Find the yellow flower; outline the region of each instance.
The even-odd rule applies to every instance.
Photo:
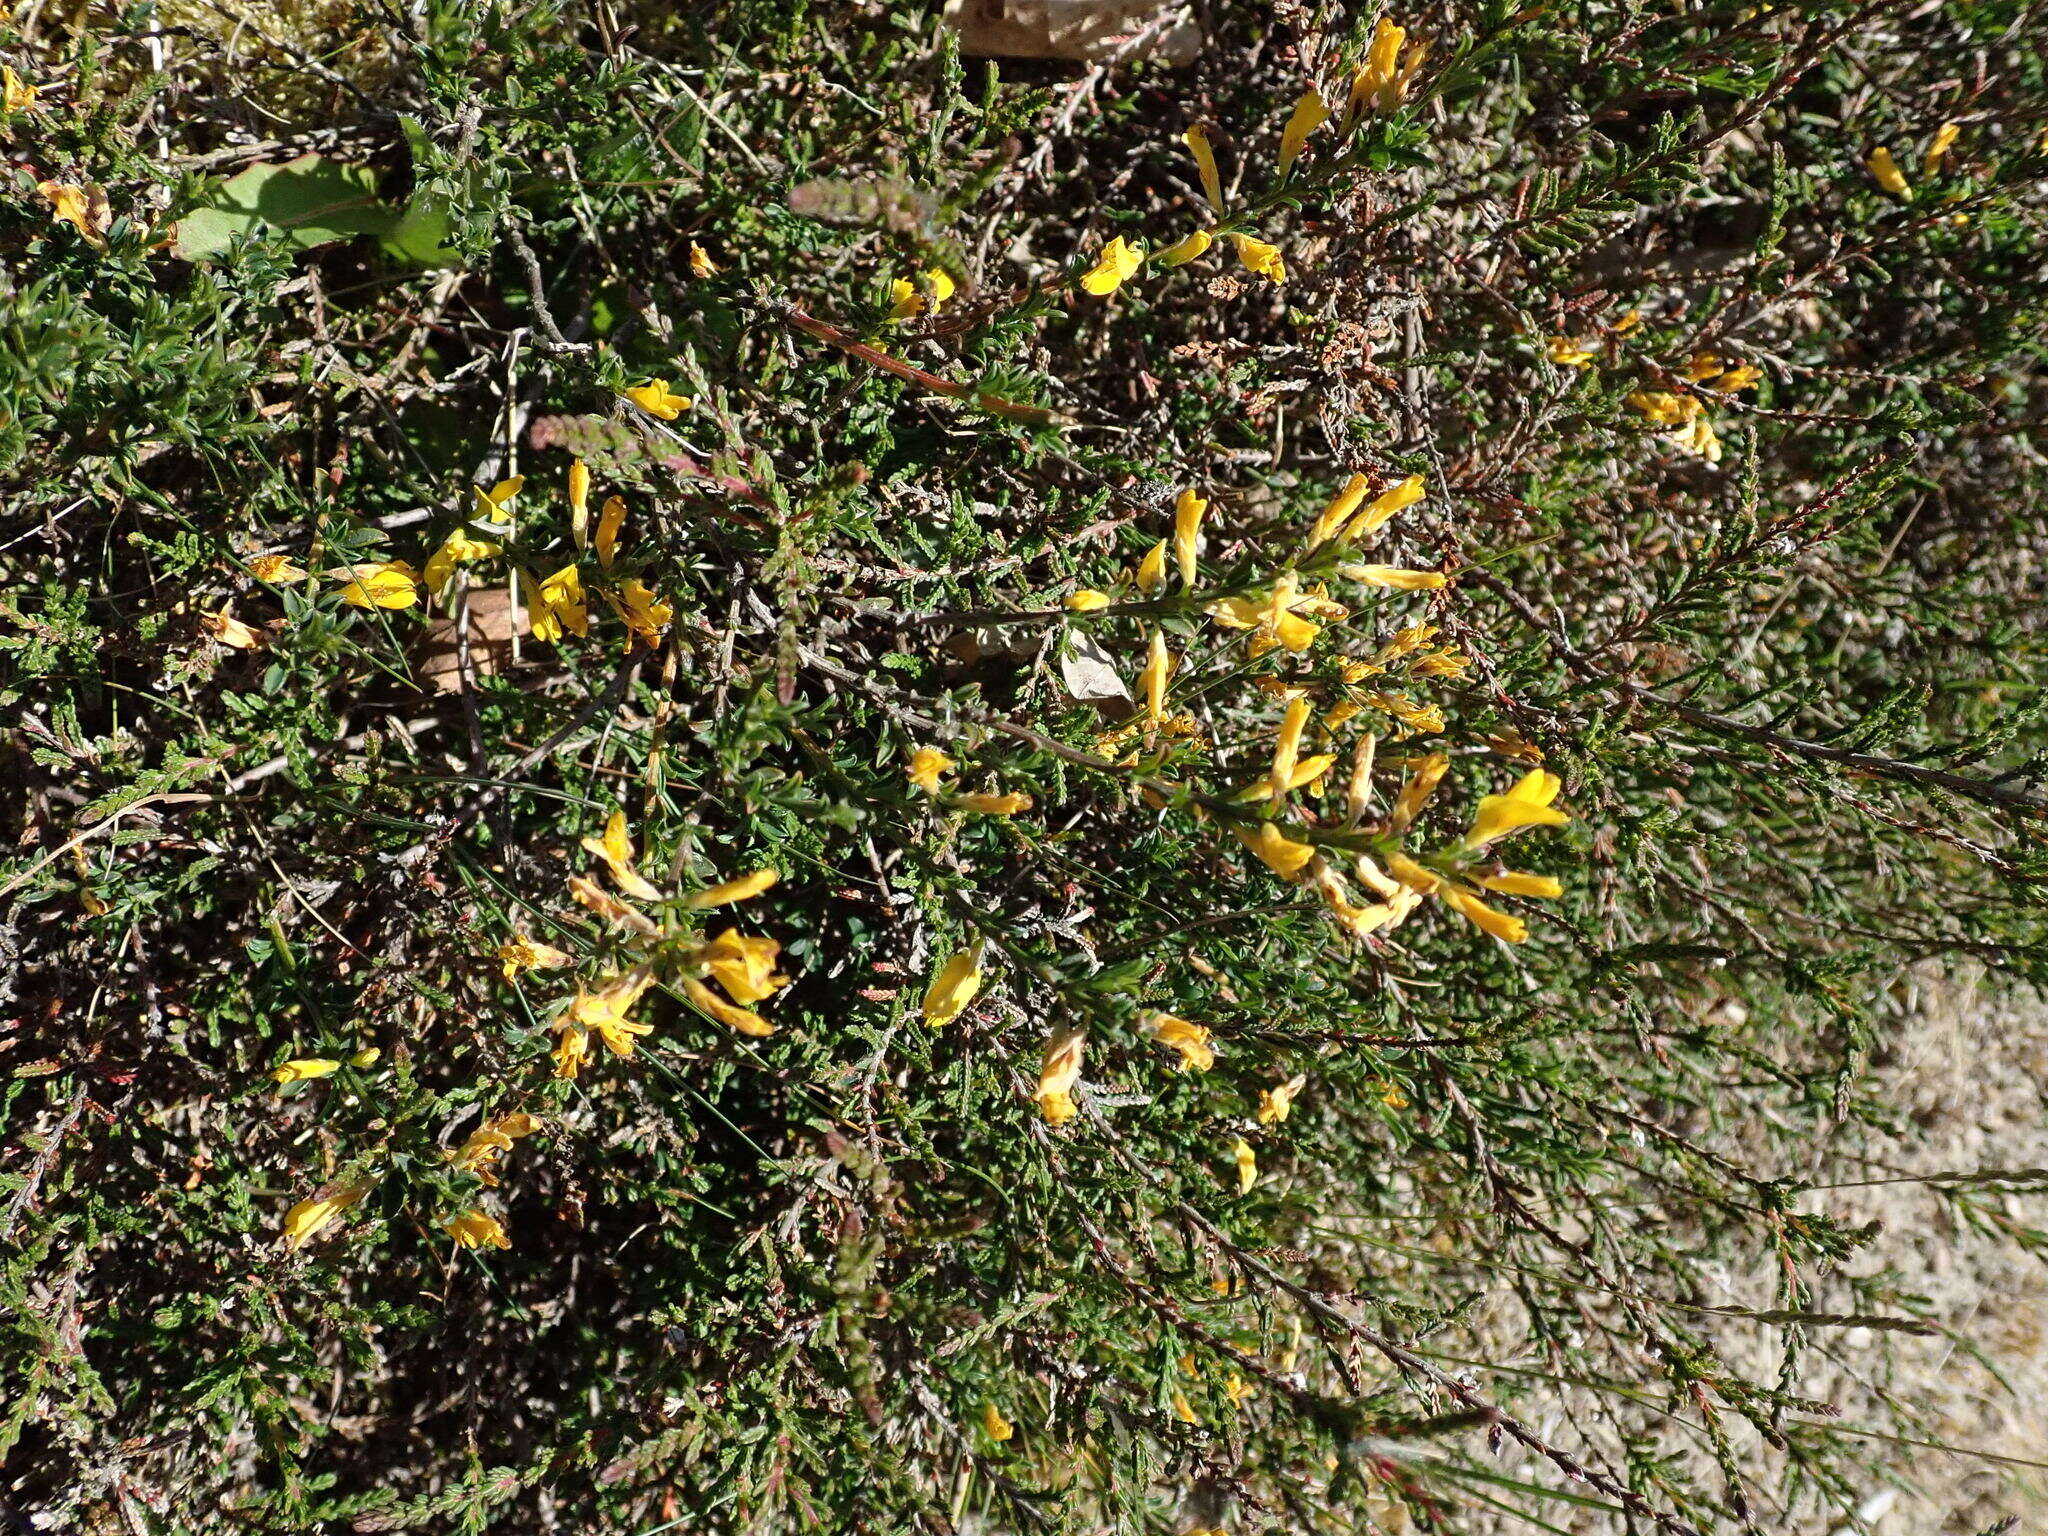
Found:
[[[1880,146],[1871,150],[1865,160],[1866,167],[1883,190],[1889,194],[1903,198],[1910,197],[1911,187],[1887,147]]]
[[[1296,655],[1311,646],[1321,627],[1303,614],[1303,610],[1336,621],[1348,616],[1344,608],[1327,600],[1320,590],[1306,595],[1297,592],[1297,578],[1290,572],[1282,575],[1264,599],[1247,597],[1220,599],[1208,605],[1203,612],[1226,628],[1254,631],[1251,653],[1258,656],[1278,644]]]
[[[1527,927],[1523,920],[1487,906],[1470,892],[1446,883],[1439,893],[1442,900],[1492,937],[1511,944],[1523,943],[1527,937]]]
[[[1579,369],[1589,368],[1596,354],[1593,349],[1565,336],[1558,335],[1550,337],[1547,344],[1547,355],[1552,364]]]
[[[555,1063],[554,1078],[575,1080],[589,1052],[588,1032],[565,1021],[557,1026],[560,1030],[560,1036],[551,1054]]]
[[[224,605],[221,609],[211,612],[202,611],[199,616],[201,626],[214,641],[227,647],[248,650],[260,649],[265,642],[261,632],[233,616],[229,608]]]
[[[1923,159],[1923,175],[1931,177],[1937,174],[1948,151],[1959,136],[1961,130],[1958,122],[1944,122],[1937,131]]]
[[[619,537],[626,515],[626,504],[620,496],[609,496],[602,507],[595,542],[601,569],[610,570],[615,560]]]
[[[1256,1389],[1239,1375],[1233,1371],[1225,1380],[1223,1389],[1232,1406],[1236,1407],[1249,1397],[1255,1395]]]
[[[1114,292],[1136,272],[1145,259],[1144,249],[1119,236],[1112,239],[1099,254],[1095,264],[1081,279],[1083,289],[1093,295],[1106,296]]]
[[[1725,371],[1707,386],[1718,393],[1734,393],[1755,387],[1762,378],[1762,371],[1754,365],[1742,365]]]
[[[502,1226],[495,1218],[480,1210],[472,1209],[450,1219],[445,1225],[460,1247],[471,1250],[483,1247],[506,1249],[510,1247],[509,1239]]]
[[[645,644],[650,651],[658,648],[663,633],[672,620],[674,611],[672,605],[659,598],[639,578],[630,578],[621,585],[616,594],[606,592],[606,599],[629,632],[627,646],[629,652],[636,639]]]
[[[1335,754],[1314,754],[1298,762],[1285,781],[1276,780],[1270,773],[1232,795],[1233,800],[1243,804],[1271,798],[1277,793],[1285,793],[1311,784],[1325,776],[1336,760]]]
[[[890,318],[895,321],[910,318],[926,311],[926,297],[912,281],[897,278],[892,285],[892,306]],[[943,269],[934,267],[922,274],[930,289],[930,311],[935,313],[956,293],[956,286],[951,276]]]
[[[546,642],[558,642],[567,632],[582,636],[588,635],[588,616],[585,593],[579,567],[571,564],[563,567],[542,581],[531,603],[530,628],[534,639]]]
[[[673,392],[665,379],[655,378],[640,386],[624,391],[624,397],[653,416],[665,421],[674,420],[684,411],[690,409],[694,403],[691,398]]]
[[[1003,816],[1013,816],[1032,808],[1034,802],[1031,796],[1019,793],[964,793],[955,797],[954,804],[959,808],[973,813]]]
[[[729,928],[696,951],[695,964],[719,982],[736,1003],[747,1005],[763,1000],[789,984],[789,978],[774,971],[781,952],[779,942],[771,938],[742,936],[736,929]]]
[[[1256,1118],[1261,1126],[1270,1126],[1284,1123],[1289,1117],[1294,1100],[1307,1083],[1306,1075],[1299,1074],[1269,1089],[1260,1089]]]
[[[1387,868],[1402,885],[1414,891],[1427,894],[1436,891],[1443,882],[1440,876],[1402,851],[1396,850],[1387,855]]]
[[[1093,588],[1080,588],[1069,594],[1063,600],[1063,607],[1071,612],[1089,612],[1099,610],[1110,605],[1113,599],[1107,594]]]
[[[1558,775],[1541,768],[1536,768],[1523,775],[1506,794],[1485,796],[1480,801],[1473,824],[1463,843],[1464,848],[1475,849],[1527,826],[1562,826],[1571,819],[1552,804],[1562,787]]]
[[[1155,724],[1163,719],[1165,694],[1171,670],[1171,662],[1162,631],[1154,630],[1148,643],[1148,659],[1140,674],[1140,686],[1144,697],[1147,720]]]
[[[774,1026],[751,1010],[728,1003],[697,978],[685,975],[679,979],[689,1001],[711,1017],[743,1034],[753,1037],[765,1037],[774,1034]]]
[[[1290,840],[1273,822],[1263,822],[1255,835],[1236,828],[1236,835],[1271,869],[1283,878],[1293,880],[1316,855],[1315,846]]]
[[[1563,888],[1557,880],[1551,877],[1519,872],[1506,871],[1476,878],[1475,883],[1485,889],[1505,894],[1539,898],[1555,898],[1561,896]]]
[[[1696,397],[1663,391],[1638,391],[1626,396],[1626,403],[1638,412],[1653,426],[1676,427],[1689,424],[1704,408]]]
[[[572,518],[572,537],[578,550],[586,549],[588,541],[588,500],[591,476],[588,467],[582,459],[575,459],[568,470],[567,488]]]
[[[601,917],[641,935],[651,937],[660,931],[657,925],[636,909],[615,897],[585,877],[573,876],[565,883],[572,898]]]
[[[1135,571],[1135,584],[1142,593],[1151,594],[1163,586],[1167,548],[1167,541],[1159,540],[1141,559]]]
[[[1376,531],[1398,512],[1424,499],[1426,492],[1423,476],[1417,474],[1406,477],[1381,493],[1365,507],[1343,533],[1345,539],[1355,539]]]
[[[359,1069],[365,1069],[375,1065],[382,1057],[381,1047],[369,1046],[352,1053],[349,1059],[349,1066]]]
[[[282,1224],[286,1245],[293,1250],[300,1250],[314,1237],[337,1218],[361,1202],[369,1191],[369,1183],[357,1181],[329,1185],[313,1197],[296,1204],[286,1212]]]
[[[1064,1125],[1076,1115],[1077,1107],[1072,1094],[1080,1078],[1086,1035],[1084,1030],[1068,1028],[1055,1033],[1048,1042],[1043,1053],[1039,1084],[1035,1099],[1045,1120],[1053,1126]]]
[[[1268,776],[1275,788],[1272,798],[1276,811],[1286,791],[1276,786],[1291,783],[1297,762],[1300,742],[1314,707],[1306,695],[1289,700],[1276,740],[1274,754]]]
[[[456,566],[499,554],[502,550],[499,544],[471,536],[466,530],[457,528],[427,560],[421,577],[422,583],[429,592],[440,592],[451,576]]]
[[[1612,330],[1616,336],[1627,336],[1639,327],[1643,318],[1641,311],[1632,309],[1626,313],[1613,323]]]
[[[1220,216],[1225,210],[1217,164],[1214,154],[1203,129],[1197,124],[1185,130],[1183,138],[1195,160],[1205,196],[1214,212]]]
[[[339,594],[343,601],[360,608],[404,609],[413,606],[417,600],[416,572],[404,561],[391,561],[357,566],[330,575],[347,580]]]
[[[1278,284],[1286,279],[1284,262],[1278,247],[1241,232],[1228,232],[1241,264],[1248,270]]]
[[[1278,159],[1278,179],[1283,181],[1287,179],[1308,136],[1329,119],[1330,113],[1319,93],[1311,85],[1299,98],[1283,132]]]
[[[85,241],[96,250],[107,250],[105,232],[111,220],[107,196],[99,186],[80,187],[51,180],[38,183],[37,190],[51,204],[51,222],[70,224]]]
[[[1450,757],[1441,753],[1432,753],[1410,763],[1410,774],[1397,799],[1390,815],[1389,828],[1396,832],[1406,831],[1424,804],[1433,793],[1449,767]]]
[[[1310,549],[1314,549],[1335,536],[1357,510],[1370,488],[1369,478],[1362,474],[1353,474],[1343,489],[1326,505],[1312,529],[1308,541]]]
[[[1169,247],[1159,252],[1153,259],[1162,267],[1175,268],[1192,262],[1205,255],[1213,243],[1213,237],[1206,229],[1196,229]]]
[[[0,110],[10,115],[23,113],[33,109],[39,93],[37,87],[23,80],[12,67],[0,67]]]
[[[289,1060],[274,1068],[270,1074],[275,1082],[281,1085],[295,1082],[324,1078],[338,1071],[343,1063],[335,1059],[314,1058]]]
[[[1194,586],[1196,571],[1196,559],[1200,527],[1208,502],[1189,488],[1180,492],[1176,502],[1174,543],[1178,571],[1184,589]]]
[[[939,793],[941,775],[951,772],[957,765],[957,761],[936,748],[926,746],[917,748],[911,758],[906,774],[910,783],[929,794]]]
[[[1726,364],[1716,353],[1703,351],[1695,353],[1689,361],[1686,372],[1687,379],[1691,382],[1698,382],[1715,377],[1724,371]]]
[[[1159,1012],[1151,1015],[1146,1026],[1153,1039],[1178,1053],[1180,1070],[1208,1071],[1215,1063],[1210,1029],[1169,1013]]]
[[[715,275],[719,270],[707,251],[699,244],[693,241],[688,249],[687,260],[692,274],[699,279],[707,279]]]
[[[992,1399],[984,1403],[981,1416],[982,1427],[991,1440],[999,1443],[1009,1441],[1014,1433],[1014,1427],[1002,1414]]]
[[[271,584],[290,584],[305,580],[309,574],[306,570],[296,565],[287,555],[263,555],[252,558],[249,564],[250,573],[257,579]]]
[[[1172,1396],[1172,1408],[1176,1417],[1183,1422],[1191,1425],[1198,1424],[1200,1420],[1183,1392],[1175,1391]]]
[[[925,1022],[934,1027],[941,1027],[958,1017],[970,1004],[981,988],[984,976],[980,963],[980,950],[979,946],[955,954],[942,966],[929,985],[922,999],[922,1012]]]
[[[1340,568],[1341,575],[1366,585],[1409,591],[1436,590],[1444,587],[1448,579],[1444,573],[1403,568],[1378,564],[1350,564]]]
[[[630,1057],[634,1052],[636,1038],[651,1035],[653,1026],[634,1022],[626,1016],[653,981],[649,967],[642,966],[605,979],[594,993],[580,987],[565,1016],[575,1027],[595,1033],[615,1056]]]
[[[639,874],[635,867],[635,851],[622,810],[614,809],[609,818],[602,838],[583,837],[580,841],[581,848],[601,859],[607,866],[614,882],[623,893],[641,901],[660,901],[663,897],[663,892]]]
[[[1719,463],[1723,456],[1722,445],[1709,419],[1703,415],[1696,418],[1688,427],[1669,435],[1668,441],[1712,463]]]
[[[773,887],[780,879],[779,871],[771,867],[763,867],[738,878],[713,886],[686,898],[684,905],[695,911],[748,900]]]
[[[476,504],[474,515],[489,521],[495,520],[506,504],[519,494],[523,488],[524,476],[514,476],[499,482],[488,492],[480,486],[472,486]]]
[[[1411,84],[1427,53],[1427,44],[1418,43],[1407,51],[1406,59],[1400,57],[1407,34],[1404,29],[1383,16],[1377,21],[1365,61],[1355,70],[1350,87],[1343,131],[1348,133],[1368,111],[1383,112],[1397,107],[1406,98]]]
[[[1246,1140],[1241,1137],[1235,1140],[1231,1153],[1235,1167],[1238,1190],[1240,1194],[1248,1193],[1257,1182],[1258,1170],[1255,1153]]]
[[[487,1187],[495,1187],[498,1181],[493,1171],[493,1165],[501,1154],[511,1148],[516,1140],[538,1130],[541,1122],[524,1112],[513,1112],[493,1118],[470,1132],[461,1146],[446,1152],[447,1161],[457,1170],[476,1174]]]

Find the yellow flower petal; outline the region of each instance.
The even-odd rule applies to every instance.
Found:
[[[1064,607],[1071,612],[1091,612],[1110,606],[1112,600],[1109,595],[1098,590],[1089,588],[1080,588],[1066,596],[1062,601]]]
[[[1152,1014],[1144,1025],[1155,1041],[1179,1053],[1179,1070],[1205,1072],[1214,1066],[1215,1055],[1208,1028],[1172,1014],[1162,1012]]]
[[[1269,1126],[1284,1123],[1289,1116],[1294,1099],[1306,1085],[1306,1075],[1297,1075],[1269,1089],[1261,1089],[1256,1117],[1260,1125]]]
[[[1079,1082],[1086,1039],[1086,1031],[1070,1028],[1055,1033],[1044,1048],[1039,1084],[1035,1099],[1045,1120],[1056,1126],[1071,1120],[1078,1111],[1071,1093]]]
[[[728,1003],[697,978],[685,975],[680,978],[681,984],[690,1001],[713,1018],[743,1034],[753,1037],[765,1037],[774,1034],[774,1026],[751,1010]]]
[[[774,886],[780,879],[779,871],[771,867],[764,867],[732,880],[714,886],[686,898],[685,905],[690,908],[700,910],[747,900],[759,895]]]
[[[336,1059],[313,1058],[289,1060],[274,1068],[270,1074],[276,1083],[281,1084],[324,1078],[338,1071],[343,1063]]]
[[[582,837],[580,847],[601,859],[606,865],[614,882],[625,895],[644,901],[660,901],[664,894],[638,873],[635,867],[635,849],[628,833],[623,810],[615,809],[610,815],[602,839]]]
[[[1013,816],[1032,808],[1034,802],[1031,796],[1019,793],[964,793],[955,797],[953,803],[959,808],[973,813],[1003,816]]]
[[[1009,1441],[1014,1433],[1014,1427],[1002,1414],[992,1399],[984,1402],[981,1417],[982,1428],[991,1440],[999,1443]]]
[[[1316,857],[1314,845],[1291,841],[1273,822],[1264,822],[1256,833],[1249,833],[1238,827],[1235,834],[1271,869],[1283,878],[1292,880]]]
[[[1213,243],[1213,237],[1207,230],[1196,229],[1159,253],[1152,259],[1164,268],[1176,268],[1190,263],[1205,255]]]
[[[1167,544],[1166,540],[1159,540],[1144,556],[1137,567],[1135,581],[1140,591],[1149,595],[1163,586]]]
[[[1343,536],[1347,539],[1357,539],[1376,531],[1401,510],[1424,499],[1427,491],[1423,477],[1418,474],[1408,476],[1379,494],[1365,507],[1345,530]]]
[[[1362,584],[1409,591],[1442,589],[1448,578],[1441,572],[1417,570],[1376,564],[1372,565],[1347,565],[1341,568],[1341,574]]]
[[[1237,1187],[1240,1194],[1248,1193],[1255,1185],[1259,1177],[1256,1155],[1247,1141],[1240,1137],[1234,1143],[1231,1153],[1235,1168]]]
[[[1278,179],[1283,181],[1287,179],[1309,135],[1329,119],[1330,113],[1320,94],[1312,86],[1300,96],[1284,129],[1278,156]]]
[[[307,580],[309,572],[296,565],[289,557],[281,555],[265,555],[255,557],[249,561],[250,572],[256,579],[273,584],[289,584]]]
[[[910,783],[929,794],[937,794],[941,787],[940,778],[957,767],[957,761],[934,747],[917,747],[906,770],[906,775]]]
[[[1284,282],[1286,276],[1284,261],[1277,246],[1240,232],[1228,232],[1241,264],[1247,269],[1276,283]]]
[[[199,617],[202,629],[217,643],[231,648],[249,650],[260,649],[264,643],[264,636],[260,631],[234,617],[228,607],[224,606],[219,610],[211,612],[202,611]]]
[[[1436,788],[1449,767],[1450,757],[1441,753],[1432,753],[1410,763],[1410,775],[1395,803],[1389,821],[1390,829],[1397,832],[1406,831]]]
[[[696,951],[696,964],[720,983],[735,1002],[746,1006],[761,1001],[789,984],[789,978],[776,972],[780,949],[779,942],[771,938],[742,936],[736,929],[728,928]]]
[[[327,1186],[313,1197],[296,1204],[287,1211],[281,1224],[287,1246],[293,1250],[300,1250],[321,1231],[364,1199],[370,1187],[366,1182],[345,1182]]]
[[[1080,280],[1084,291],[1097,296],[1106,296],[1114,292],[1138,270],[1145,258],[1145,250],[1119,236],[1112,239],[1099,254],[1095,264]]]
[[[980,963],[980,951],[978,947],[957,953],[947,960],[929,984],[921,1002],[924,1021],[934,1027],[941,1027],[957,1018],[971,1003],[981,988],[984,976]]]
[[[1535,768],[1521,778],[1506,794],[1485,796],[1480,801],[1472,827],[1464,840],[1464,847],[1472,850],[1527,826],[1562,826],[1570,820],[1569,816],[1552,805],[1562,785],[1558,776],[1542,768]]]
[[[673,392],[665,379],[655,378],[644,384],[623,392],[625,398],[650,414],[662,420],[674,420],[684,411],[690,409],[694,403],[691,398]]]
[[[610,570],[616,557],[619,536],[626,516],[627,507],[623,499],[615,495],[607,498],[602,507],[595,542],[601,569]]]
[[[450,1219],[445,1225],[460,1247],[471,1250],[483,1247],[506,1249],[510,1247],[509,1239],[499,1221],[483,1211],[472,1209]]]
[[[1476,878],[1475,883],[1485,889],[1505,894],[1537,898],[1555,898],[1562,895],[1563,889],[1560,883],[1552,877],[1508,871]]]
[[[1952,121],[1943,123],[1937,131],[1923,159],[1923,174],[1931,178],[1938,173],[1948,151],[1955,142],[1961,131],[1960,124]]]
[[[1911,190],[1910,185],[1887,147],[1880,146],[1871,150],[1865,160],[1866,167],[1883,190],[1889,194],[1903,198],[1910,197]]]
[[[1471,893],[1458,887],[1447,884],[1438,892],[1442,900],[1492,937],[1511,944],[1523,943],[1527,937],[1527,927],[1523,920],[1487,906]]]
[[[337,574],[349,578],[339,593],[343,601],[360,608],[402,609],[413,606],[419,598],[414,571],[403,562],[393,561],[356,566]]]
[[[1195,161],[1205,196],[1214,212],[1220,216],[1225,210],[1217,164],[1212,148],[1203,129],[1197,124],[1185,130],[1183,138]]]
[[[1191,589],[1194,584],[1201,523],[1209,503],[1190,488],[1180,492],[1176,502],[1174,543],[1178,572],[1184,589]]]

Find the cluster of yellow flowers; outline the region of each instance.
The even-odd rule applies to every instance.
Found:
[[[1285,262],[1279,247],[1237,227],[1226,202],[1214,149],[1199,123],[1187,129],[1182,139],[1191,153],[1212,219],[1154,253],[1122,236],[1111,238],[1079,281],[1083,291],[1100,297],[1114,293],[1150,261],[1171,270],[1203,258],[1219,237],[1230,242],[1243,269],[1277,284],[1286,280]],[[1346,141],[1371,114],[1394,110],[1404,101],[1428,51],[1424,43],[1406,47],[1406,31],[1385,18],[1379,19],[1365,59],[1352,74],[1337,132]],[[1311,84],[1299,97],[1283,130],[1277,160],[1276,189],[1288,181],[1310,137],[1333,117],[1320,89]]]
[[[575,1080],[590,1057],[593,1037],[617,1058],[629,1058],[654,1027],[631,1016],[647,991],[660,979],[673,980],[697,1010],[740,1033],[760,1038],[775,1030],[753,1007],[790,983],[777,969],[781,945],[773,938],[744,935],[731,926],[707,938],[682,918],[755,898],[778,882],[779,871],[766,867],[676,899],[641,873],[623,812],[613,810],[601,837],[582,839],[582,847],[599,861],[619,895],[587,876],[570,876],[567,893],[622,935],[627,960],[556,1003],[553,1076]],[[497,1187],[496,1162],[518,1139],[533,1134],[543,1122],[516,1110],[493,1117],[445,1156],[455,1170],[475,1175],[485,1188]],[[296,1250],[361,1201],[371,1184],[358,1179],[332,1184],[288,1210],[282,1224],[287,1245]],[[570,953],[522,933],[499,946],[495,954],[509,983],[528,970],[564,968],[577,963]],[[472,1206],[442,1224],[462,1247],[509,1247],[511,1241],[495,1216]],[[338,1060],[288,1061],[272,1074],[281,1083],[325,1077],[340,1069]],[[667,906],[675,916],[658,922],[633,902]],[[352,1058],[357,1067],[376,1061],[374,1048]]]
[[[1883,191],[1904,200],[1911,199],[1913,188],[1888,147],[1878,146],[1870,150],[1864,164]],[[1939,126],[1922,158],[1922,176],[1930,180],[1940,174],[1944,160],[1961,133],[1961,124],[1949,120]],[[2043,140],[2048,143],[2048,133],[2044,133]]]
[[[595,552],[599,577],[588,585],[579,558],[538,579],[522,569],[517,574],[531,637],[552,644],[571,633],[581,638],[589,634],[589,592],[593,586],[627,630],[626,650],[638,643],[655,650],[674,615],[672,606],[637,576],[610,580],[627,516],[625,500],[615,495],[604,500],[593,535],[589,513],[590,473],[580,459],[569,467],[567,484],[572,536],[579,552]],[[472,518],[427,555],[422,568],[400,559],[348,563],[326,572],[344,604],[365,609],[400,610],[414,607],[425,597],[444,601],[456,570],[503,554],[512,501],[525,489],[525,476],[513,476],[488,490],[475,486]],[[263,637],[225,607],[200,617],[208,632],[221,644],[255,650]],[[276,586],[309,580],[310,573],[287,555],[254,556],[248,567],[256,579]],[[643,409],[666,420],[691,403],[658,380],[627,393]]]
[[[1694,391],[1636,390],[1626,400],[1651,426],[1662,429],[1666,440],[1715,464],[1722,458],[1722,446],[1706,410],[1706,399],[1700,390],[1727,395],[1754,388],[1761,379],[1761,371],[1752,365],[1731,366],[1716,354],[1703,352],[1694,355],[1686,371],[1687,382],[1695,386]]]

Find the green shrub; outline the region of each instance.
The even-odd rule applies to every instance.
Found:
[[[1925,1426],[1906,1395],[1845,1421],[1807,1388],[1809,1355],[1848,1330],[1925,1330],[1926,1304],[1810,1186],[1912,1134],[1867,1077],[1906,966],[1966,962],[2041,981],[2041,490],[2043,67],[2025,9],[1455,7],[1416,17],[1411,45],[1334,6],[1220,6],[1195,64],[984,64],[917,6],[254,5],[8,22],[13,173],[0,209],[0,608],[13,853],[0,864],[7,1010],[5,1505],[56,1530],[1463,1530],[1505,1511],[1545,1529],[1790,1531],[1847,1520]]]

